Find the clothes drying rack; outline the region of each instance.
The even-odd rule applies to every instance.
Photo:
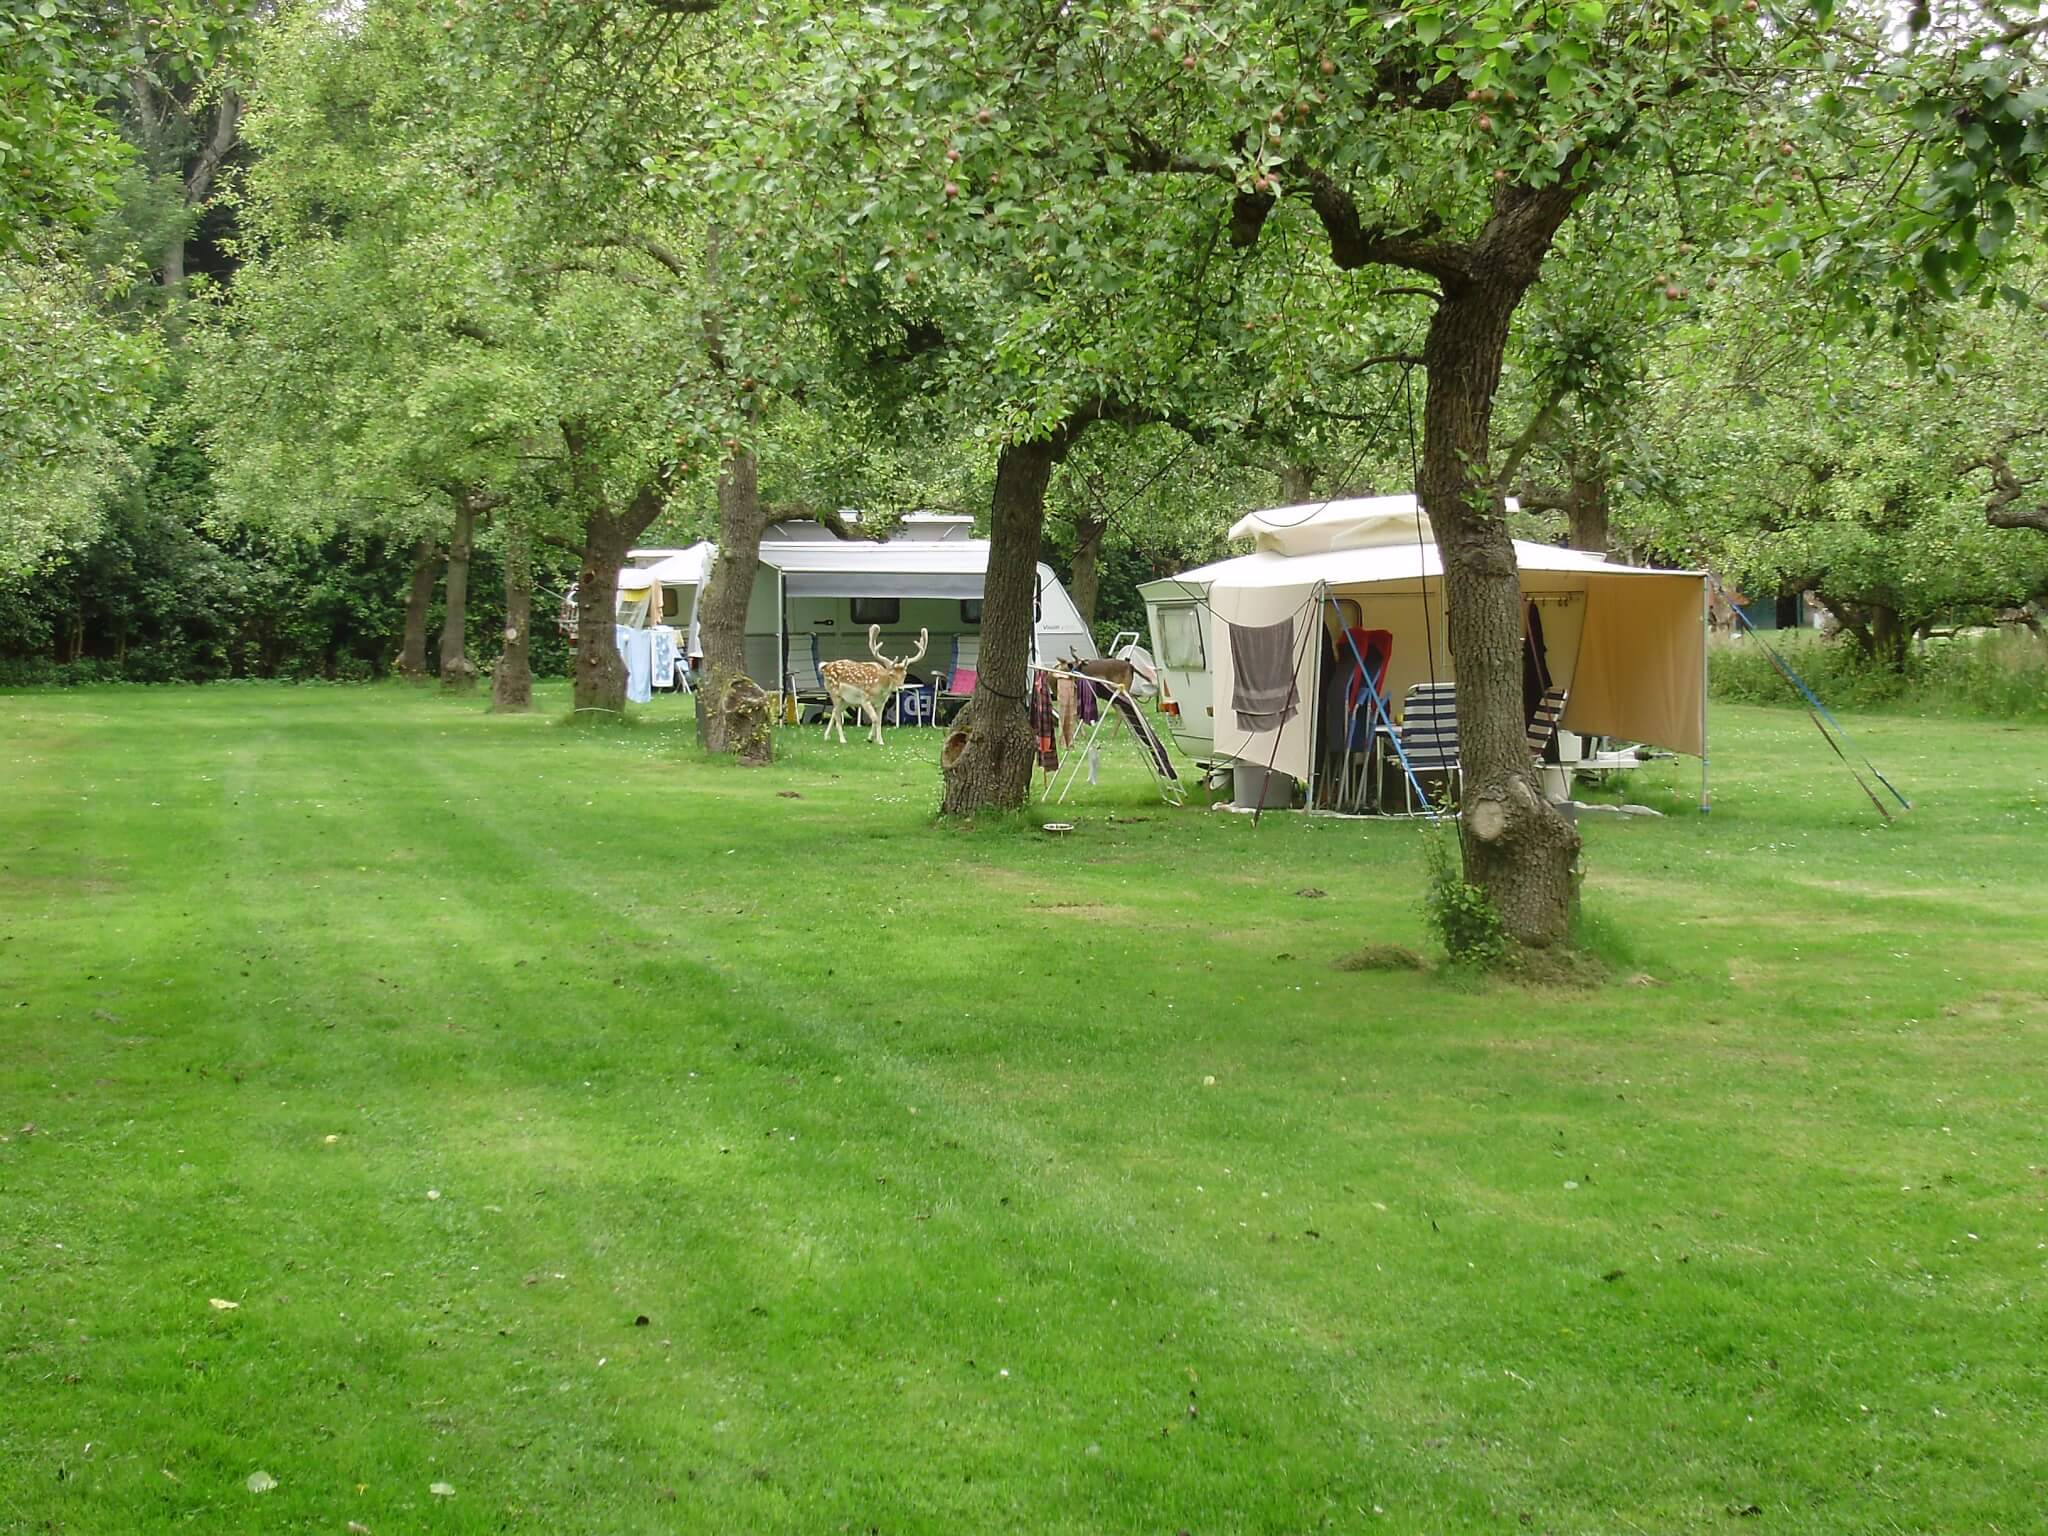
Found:
[[[1162,738],[1145,721],[1140,706],[1128,690],[1107,680],[1063,666],[1033,668],[1045,675],[1050,686],[1067,679],[1093,687],[1102,695],[1103,705],[1095,721],[1084,726],[1073,742],[1061,767],[1049,773],[1041,802],[1063,803],[1079,781],[1083,769],[1094,755],[1103,730],[1114,718],[1127,728],[1122,732],[1131,742],[1150,774],[1163,802],[1178,807],[1185,803],[1186,787],[1173,768]]]

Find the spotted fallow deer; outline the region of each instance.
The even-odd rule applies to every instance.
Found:
[[[891,660],[881,651],[879,625],[870,625],[870,646],[876,661],[836,660],[824,663],[819,670],[832,711],[825,728],[825,737],[829,740],[836,728],[839,742],[845,743],[842,716],[844,708],[864,709],[871,723],[870,738],[877,745],[883,744],[880,710],[890,695],[903,686],[908,667],[923,657],[928,646],[928,631],[921,629],[916,651],[900,660]]]

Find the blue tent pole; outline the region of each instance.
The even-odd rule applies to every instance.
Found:
[[[1738,621],[1766,652],[1782,675],[1795,686],[1811,706],[1832,725],[1834,729],[1859,757],[1870,771],[1907,811],[1913,808],[1911,802],[1889,782],[1855,743],[1846,730],[1793,668],[1773,649],[1739,607],[1732,602],[1728,605]]]

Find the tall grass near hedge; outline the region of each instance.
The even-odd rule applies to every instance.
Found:
[[[1997,719],[2048,719],[2048,644],[2025,631],[1969,634],[1920,642],[1911,650],[1902,673],[1867,662],[1848,637],[1824,637],[1811,632],[1778,631],[1763,636],[1830,708],[1899,709]],[[1757,638],[1745,635],[1714,640],[1709,648],[1709,687],[1715,700],[1772,705],[1797,704],[1800,698],[1776,671]]]

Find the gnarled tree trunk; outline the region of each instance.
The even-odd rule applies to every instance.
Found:
[[[1037,595],[1036,568],[1050,475],[1064,451],[1065,432],[1058,441],[1043,440],[1006,446],[999,457],[992,500],[991,543],[983,600],[977,691],[958,721],[966,746],[945,768],[941,814],[968,817],[984,810],[1019,808],[1027,800],[1035,755],[1026,706]]]
[[[700,706],[704,711],[717,713],[722,719],[722,731],[731,751],[743,766],[765,766],[773,762],[774,750],[774,721],[769,693],[746,675],[734,675],[719,695],[700,694]]]
[[[423,682],[428,674],[426,651],[428,615],[441,561],[440,547],[435,538],[422,537],[416,547],[415,558],[405,613],[400,652],[396,660],[396,668],[400,675],[410,681]]]
[[[529,543],[523,530],[507,526],[504,551],[505,621],[502,650],[492,669],[491,713],[526,713],[532,706],[532,676],[530,658],[530,625],[532,590],[532,567]]]
[[[443,691],[466,692],[474,688],[479,674],[475,663],[466,655],[466,598],[475,524],[484,501],[478,495],[463,493],[455,496],[455,514],[447,558],[443,625],[440,642],[440,678]]]
[[[1428,381],[1419,495],[1432,523],[1441,556],[1449,647],[1455,668],[1463,792],[1461,828],[1465,876],[1489,895],[1509,936],[1531,947],[1549,946],[1567,937],[1578,833],[1542,795],[1527,745],[1521,693],[1523,637],[1519,578],[1502,498],[1487,475],[1490,417],[1514,309],[1542,257],[1541,244],[1521,263],[1448,284],[1423,350]]]
[[[733,680],[746,674],[745,627],[748,606],[759,567],[760,542],[768,519],[759,499],[757,462],[750,451],[738,449],[727,459],[717,489],[719,514],[718,553],[698,604],[698,632],[703,655],[695,722],[699,743],[706,751],[722,754],[733,750],[726,713],[719,705]],[[780,689],[781,679],[754,679],[766,690]]]

